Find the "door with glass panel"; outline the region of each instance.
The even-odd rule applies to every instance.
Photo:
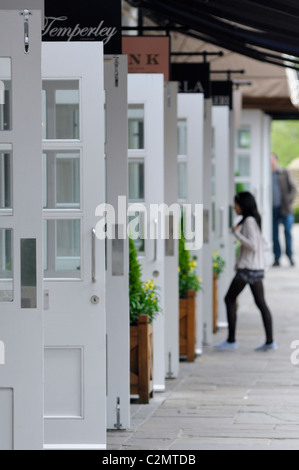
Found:
[[[153,204],[164,204],[164,75],[138,74],[128,75],[128,100],[129,104],[128,115],[129,139],[129,198],[130,206],[129,210],[131,234],[134,238],[143,270],[143,277],[144,281],[153,280],[160,289],[162,311],[164,307],[164,280],[165,258],[165,241],[159,237],[158,229],[159,221],[151,210]],[[163,313],[154,321],[154,389],[159,390],[165,390],[165,363],[164,359],[165,351],[165,319]]]
[[[103,64],[102,45],[98,43],[44,43],[42,68],[43,78],[43,153],[42,157],[44,189],[43,199],[44,213],[45,349],[45,440],[46,448],[70,448],[97,449],[105,447],[106,437],[106,338],[105,311],[105,243],[97,239],[95,233],[96,221],[95,212],[97,206],[105,201]]]
[[[178,199],[181,204],[191,204],[193,208],[198,204],[202,204],[204,195],[203,186],[205,176],[204,173],[204,96],[200,94],[179,93],[178,98]],[[197,331],[196,335],[197,343],[197,353],[201,353],[202,349],[203,327],[203,295],[200,291],[197,295]],[[203,250],[192,251],[191,255],[196,257],[198,262],[197,273],[204,280],[204,291],[206,292],[208,282],[204,276],[203,259],[204,248]]]
[[[0,450],[41,450],[43,446],[43,344],[42,219],[41,203],[42,195],[42,182],[40,177],[42,169],[40,157],[41,153],[41,42],[40,38],[41,12],[36,10],[32,11],[30,17],[30,41],[29,54],[24,54],[24,15],[20,15],[20,10],[1,11],[0,10]]]

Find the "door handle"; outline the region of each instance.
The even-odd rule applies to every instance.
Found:
[[[154,257],[153,261],[156,262],[158,258],[158,221],[156,218],[154,221]]]
[[[95,283],[96,281],[96,232],[95,228],[93,228],[91,234],[91,244],[92,262],[92,282]]]
[[[224,207],[221,207],[220,210],[220,238],[223,238],[224,236],[224,214],[225,210]]]

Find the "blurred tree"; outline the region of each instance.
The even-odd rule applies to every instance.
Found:
[[[299,120],[297,121],[273,121],[272,126],[272,151],[279,156],[280,166],[285,167],[293,160],[299,157]]]

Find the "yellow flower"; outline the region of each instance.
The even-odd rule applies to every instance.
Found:
[[[202,283],[202,279],[200,277],[196,277],[197,281],[200,283]]]
[[[215,258],[219,255],[219,251],[217,250],[215,250],[213,254],[214,259]]]
[[[213,266],[214,268],[218,268],[218,263],[215,263],[214,261]]]
[[[179,266],[178,268],[178,272],[180,273],[181,272],[181,268]]]

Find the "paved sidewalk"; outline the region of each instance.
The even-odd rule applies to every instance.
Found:
[[[274,317],[275,337],[280,350],[266,353],[255,353],[254,348],[262,343],[264,337],[260,315],[254,304],[248,287],[240,299],[238,334],[239,350],[232,352],[217,352],[211,347],[204,348],[203,356],[193,364],[181,363],[180,378],[167,382],[167,389],[165,393],[156,395],[149,405],[132,405],[132,430],[108,433],[108,449],[187,450],[299,450],[299,366],[292,365],[290,359],[292,352],[290,345],[295,340],[299,340],[299,257],[296,268],[290,268],[285,260],[281,268],[271,269],[268,273],[266,283],[266,296]],[[226,331],[221,331],[215,338],[215,344],[226,338]],[[295,228],[297,242],[299,242],[299,228]]]

